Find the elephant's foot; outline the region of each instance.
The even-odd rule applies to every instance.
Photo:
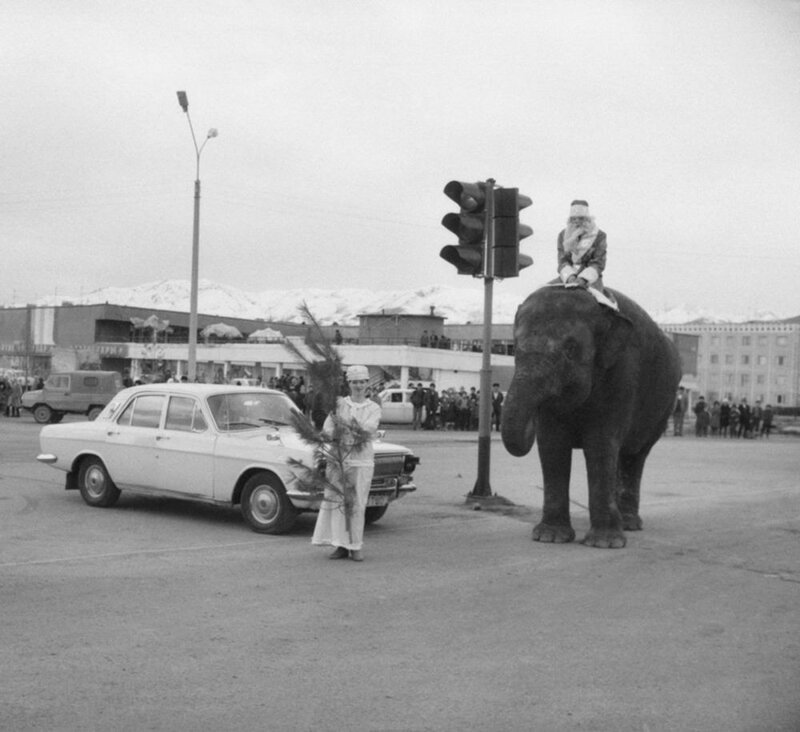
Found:
[[[581,543],[587,546],[599,548],[621,548],[625,547],[627,539],[621,530],[612,530],[590,529],[584,538]]]
[[[643,522],[641,518],[638,514],[630,514],[622,513],[622,526],[625,531],[638,531],[643,529]]]
[[[567,543],[572,542],[575,538],[575,533],[570,525],[553,525],[542,522],[534,527],[532,534],[532,540],[549,543]]]

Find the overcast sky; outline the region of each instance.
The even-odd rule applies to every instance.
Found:
[[[536,231],[522,246],[536,261],[516,279],[498,283],[495,291],[524,295],[555,276],[555,243],[573,198],[585,198],[610,242],[605,281],[651,309],[684,304],[723,310],[772,309],[783,315],[800,315],[800,235],[800,2],[796,0],[429,0],[278,0],[248,1],[5,0],[0,27],[0,132],[0,252],[3,262],[0,302],[21,304],[47,295],[80,295],[98,288],[190,277],[195,154],[187,121],[175,93],[185,89],[198,141],[217,127],[201,156],[200,277],[246,290],[364,287],[385,290],[436,285],[481,288],[481,281],[459,275],[438,253],[455,239],[439,222],[454,205],[441,192],[447,180],[495,180],[534,199],[521,218]]]

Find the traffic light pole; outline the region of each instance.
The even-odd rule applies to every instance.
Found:
[[[493,257],[494,245],[494,179],[488,179],[486,183],[486,233],[484,255],[484,306],[482,363],[480,375],[479,422],[478,447],[478,466],[476,483],[468,498],[486,498],[492,495],[490,480],[491,428],[491,357],[494,266]]]

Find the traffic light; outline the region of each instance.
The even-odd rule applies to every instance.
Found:
[[[497,188],[494,193],[494,217],[493,276],[500,278],[519,277],[519,270],[531,265],[533,261],[531,257],[518,252],[520,240],[531,235],[534,231],[528,226],[519,222],[519,213],[520,209],[530,206],[532,202],[527,196],[520,195],[517,188]]]
[[[449,245],[442,248],[439,256],[457,267],[458,274],[480,276],[484,274],[484,250],[486,235],[486,182],[469,183],[451,181],[444,187],[444,193],[460,206],[460,213],[447,213],[442,220],[442,225],[458,237],[458,245]]]

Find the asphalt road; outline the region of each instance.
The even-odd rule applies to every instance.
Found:
[[[477,459],[476,434],[391,431],[387,438],[411,446],[421,457],[418,493],[393,505],[381,522],[367,528],[364,563],[329,561],[324,550],[310,546],[314,517],[303,517],[290,535],[258,536],[247,529],[236,511],[125,495],[113,509],[92,509],[63,488],[63,474],[35,462],[39,427],[27,417],[0,423],[0,730],[446,730],[797,731],[800,719],[800,439],[775,437],[766,442],[665,437],[656,447],[645,471],[642,506],[645,531],[629,533],[625,550],[533,543],[529,535],[540,510],[542,480],[535,452],[520,460],[507,455],[496,437],[492,446],[492,490],[516,504],[502,511],[473,510],[464,500],[474,483]],[[573,474],[573,523],[580,538],[588,527],[582,457],[576,452]]]

